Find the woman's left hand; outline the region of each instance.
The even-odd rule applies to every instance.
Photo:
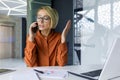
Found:
[[[66,37],[70,29],[71,25],[71,20],[68,20],[64,29],[61,36],[61,43],[64,43],[66,41]]]

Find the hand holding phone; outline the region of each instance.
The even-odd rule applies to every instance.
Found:
[[[35,33],[37,32],[38,28],[38,23],[36,22],[35,24],[37,25],[34,27],[32,27],[32,32]]]
[[[37,22],[33,22],[30,26],[29,31],[29,39],[30,41],[34,41],[35,34],[38,30],[38,23]]]

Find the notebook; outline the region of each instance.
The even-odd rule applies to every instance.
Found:
[[[41,78],[54,79],[64,79],[68,77],[68,72],[66,70],[62,70],[52,69],[45,69],[39,70],[41,69],[35,69],[35,72],[38,73],[39,77]]]

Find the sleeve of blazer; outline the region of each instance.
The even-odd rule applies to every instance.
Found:
[[[24,50],[25,55],[24,60],[26,63],[28,67],[32,67],[37,66],[37,60],[36,47],[35,43],[28,40],[28,36],[26,42],[26,46]]]
[[[67,43],[60,43],[60,45],[58,47],[57,57],[57,61],[59,66],[65,66],[63,65],[67,64],[68,58],[68,54]]]

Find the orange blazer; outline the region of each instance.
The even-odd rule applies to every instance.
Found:
[[[28,67],[41,66],[63,66],[67,63],[68,57],[68,53],[67,44],[65,43],[61,43],[61,33],[58,33],[54,31],[51,31],[51,32],[46,39],[45,37],[41,35],[40,31],[37,31],[36,36],[34,40],[34,42],[30,42],[28,39],[28,37],[27,37],[25,50],[24,51],[25,55],[24,59]]]

